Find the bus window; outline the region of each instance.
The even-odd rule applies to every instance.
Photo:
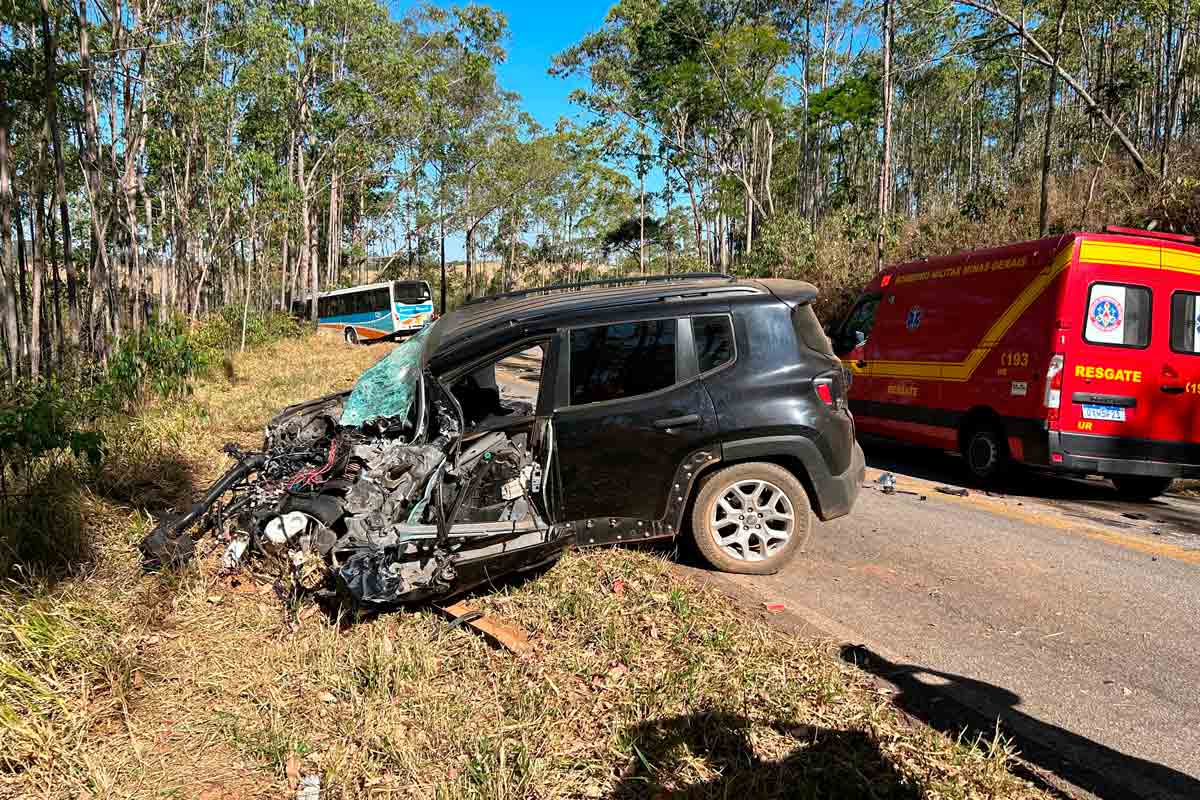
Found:
[[[395,302],[399,304],[415,305],[430,302],[431,294],[428,284],[422,281],[417,282],[409,281],[395,281],[393,285],[394,297]]]

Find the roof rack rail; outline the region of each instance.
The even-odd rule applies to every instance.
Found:
[[[603,279],[551,285],[490,295],[469,299],[462,305],[473,305],[505,299],[519,298],[544,293],[602,287],[613,287],[629,285],[672,282],[702,279],[714,279],[735,280],[734,276],[725,273],[707,272],[695,272],[670,275],[657,275],[610,279]]]

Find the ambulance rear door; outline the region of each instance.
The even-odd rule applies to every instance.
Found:
[[[1084,240],[1064,296],[1062,313],[1066,326],[1060,333],[1059,348],[1066,353],[1059,426],[1061,433],[1099,437],[1118,437],[1130,441],[1126,444],[1109,443],[1103,446],[1106,453],[1115,458],[1142,458],[1138,441],[1159,438],[1163,431],[1159,416],[1174,403],[1173,390],[1161,386],[1170,355],[1167,321],[1170,315],[1171,293],[1160,268],[1160,248],[1156,245],[1130,247],[1119,241]],[[1071,447],[1069,438],[1065,440],[1067,452],[1093,452],[1093,447]]]

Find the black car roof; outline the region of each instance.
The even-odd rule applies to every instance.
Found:
[[[471,342],[514,340],[562,325],[586,323],[589,313],[609,312],[622,307],[641,307],[664,302],[674,303],[721,298],[773,299],[796,305],[809,302],[817,296],[817,289],[807,282],[776,279],[761,280],[724,277],[699,277],[676,281],[617,286],[557,287],[544,294],[529,294],[471,303],[448,314],[436,323],[425,354],[433,361],[454,360],[451,354]]]

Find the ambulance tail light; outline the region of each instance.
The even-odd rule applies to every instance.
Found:
[[[1045,399],[1044,404],[1047,410],[1047,418],[1053,422],[1059,419],[1064,370],[1064,355],[1055,353],[1051,358],[1047,369]]]

